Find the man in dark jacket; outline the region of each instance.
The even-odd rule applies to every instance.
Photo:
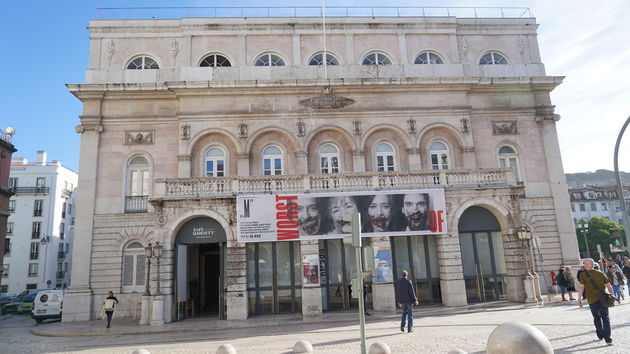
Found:
[[[403,307],[403,312],[401,320],[401,331],[404,332],[405,325],[406,321],[408,325],[408,332],[413,332],[413,321],[412,306],[419,304],[415,294],[412,282],[408,279],[408,275],[407,271],[402,271],[401,275],[401,279],[398,280],[395,287],[397,307]]]
[[[626,263],[627,264],[623,266],[622,271],[627,280],[626,283],[628,288],[628,292],[630,296],[630,260],[627,260]]]

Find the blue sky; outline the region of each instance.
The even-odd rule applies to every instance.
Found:
[[[630,113],[630,36],[630,23],[622,14],[630,13],[630,1],[622,0],[595,1],[579,0],[529,0],[497,1],[443,0],[423,1],[387,0],[341,1],[327,0],[327,5],[428,6],[523,6],[531,8],[539,24],[539,39],[543,61],[546,65],[548,75],[566,76],[565,82],[552,93],[552,100],[562,118],[557,124],[565,172],[591,171],[602,168],[612,169],[612,158],[615,139],[623,123]],[[95,18],[97,8],[119,8],[133,6],[312,6],[321,4],[318,0],[224,1],[100,0],[79,0],[41,1],[16,1],[5,4],[0,14],[0,30],[4,52],[0,57],[0,77],[4,79],[0,105],[0,128],[4,129],[9,125],[18,129],[13,141],[19,151],[15,155],[33,160],[37,150],[47,150],[49,160],[59,160],[72,170],[78,170],[80,135],[73,131],[81,111],[81,103],[66,90],[65,83],[83,83],[88,54],[88,34],[86,27],[91,19]],[[624,170],[630,170],[630,131],[622,144],[620,167]]]

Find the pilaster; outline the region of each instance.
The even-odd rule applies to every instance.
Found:
[[[461,252],[458,231],[452,228],[450,233],[436,236],[437,238],[438,259],[440,272],[440,282],[442,297],[442,301],[443,305],[450,307],[467,305],[466,289],[463,272],[461,257]]]
[[[247,288],[246,284],[246,249],[244,245],[234,241],[228,241],[225,255],[226,259],[225,266],[225,271],[226,291],[225,295],[227,307],[226,316],[226,320],[245,320],[248,316]]]

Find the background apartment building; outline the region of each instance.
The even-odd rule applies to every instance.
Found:
[[[12,143],[12,138],[15,131],[12,127],[8,127],[6,132],[0,129],[0,245],[5,244],[5,241],[7,220],[10,214],[9,209],[9,200],[12,193],[8,186],[11,159],[12,155],[16,150]],[[2,281],[4,277],[4,253],[0,251],[0,293],[4,293],[2,285]]]
[[[12,159],[9,186],[13,195],[9,202],[10,214],[6,228],[7,236],[4,252],[4,260],[5,270],[2,285],[7,292],[18,293],[24,290],[53,287],[62,289],[69,286],[71,272],[73,231],[75,219],[74,199],[73,192],[77,184],[77,173],[62,166],[61,162],[54,160],[48,163],[46,152],[38,150],[36,161],[30,164],[26,158],[18,157]]]
[[[539,53],[535,18],[504,15],[496,8],[497,17],[475,18],[446,16],[328,17],[324,36],[321,17],[255,17],[208,18],[191,16],[164,20],[92,20],[89,25],[90,55],[85,82],[67,86],[84,105],[76,131],[81,134],[80,174],[72,288],[66,295],[64,321],[92,319],[99,310],[101,301],[109,289],[120,294],[116,315],[136,317],[159,324],[206,312],[230,320],[254,315],[293,312],[318,317],[322,312],[357,308],[350,281],[355,274],[353,250],[339,238],[322,235],[291,241],[252,242],[242,236],[245,213],[239,198],[298,194],[326,198],[351,192],[363,197],[383,193],[411,193],[429,189],[443,195],[444,230],[432,232],[374,233],[365,242],[379,252],[362,257],[383,267],[369,278],[368,306],[376,311],[395,312],[394,282],[401,270],[408,270],[423,304],[438,303],[448,306],[503,299],[522,301],[533,297],[523,278],[533,268],[540,272],[543,289],[549,272],[565,264],[578,264],[578,252],[556,131],[557,119],[549,94],[563,79],[547,75]],[[146,290],[157,297],[142,297]],[[386,269],[395,276],[383,276]]]
[[[617,186],[587,186],[580,188],[570,188],[569,193],[571,204],[571,209],[573,216],[573,221],[576,226],[582,218],[587,220],[593,217],[605,218],[618,224],[623,226],[623,218],[617,190]],[[624,186],[624,198],[627,205],[630,204],[630,187]]]

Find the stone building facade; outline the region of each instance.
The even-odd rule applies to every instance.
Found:
[[[4,245],[6,250],[8,242],[6,240],[7,220],[10,215],[9,204],[10,197],[13,193],[10,189],[8,184],[12,154],[17,151],[12,142],[12,138],[15,131],[13,128],[9,127],[7,132],[0,130],[0,245]],[[2,284],[5,277],[5,273],[4,252],[0,252],[0,264],[2,268],[0,271],[0,293],[6,293]]]
[[[562,264],[577,264],[578,256],[556,131],[556,116],[549,94],[563,79],[546,75],[538,49],[535,19],[428,17],[382,18],[328,18],[325,43],[320,18],[187,18],[172,20],[95,20],[90,23],[90,57],[85,83],[68,85],[69,90],[84,103],[80,118],[81,150],[72,286],[65,299],[64,322],[94,318],[107,291],[112,289],[121,301],[117,316],[133,316],[157,324],[209,312],[227,319],[244,319],[253,314],[292,312],[318,317],[322,312],[357,307],[350,293],[352,255],[344,241],[328,239],[262,243],[238,242],[237,195],[396,190],[435,188],[445,190],[448,233],[430,236],[372,237],[367,244],[391,256],[391,267],[396,273],[409,268],[422,302],[457,306],[498,299],[526,301],[524,275],[531,267],[540,272],[543,289],[547,273]],[[378,281],[373,274],[367,301],[375,311],[395,311],[393,281]],[[303,256],[319,256],[322,281],[314,286],[303,285]],[[183,230],[210,227],[221,236],[204,243],[190,241]],[[144,247],[162,244],[158,281],[154,255],[150,269]],[[519,240],[518,230],[530,228],[533,242]],[[150,297],[144,297],[149,270]]]

